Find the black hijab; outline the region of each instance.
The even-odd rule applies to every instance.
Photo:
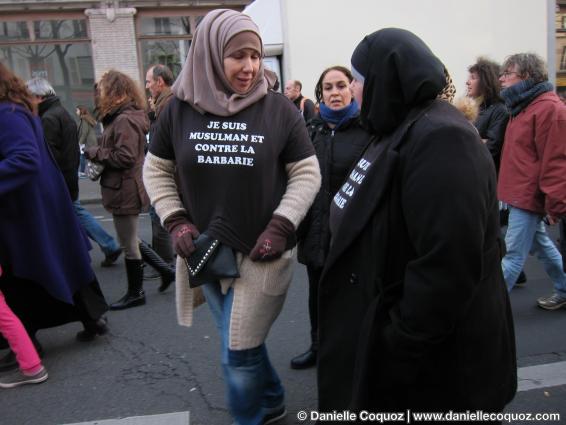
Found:
[[[364,77],[363,99],[360,117],[363,124],[373,134],[384,135],[393,131],[405,118],[412,108],[426,101],[435,99],[447,83],[443,64],[420,38],[408,31],[395,28],[386,28],[368,35],[358,44],[351,58],[352,68]]]

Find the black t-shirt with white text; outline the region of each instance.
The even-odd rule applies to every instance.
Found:
[[[172,99],[161,114],[156,124],[149,150],[153,155],[176,162],[179,186],[183,201],[192,221],[201,232],[205,231],[213,237],[245,254],[249,253],[279,204],[287,186],[286,164],[296,162],[314,155],[314,150],[308,136],[304,122],[294,107],[283,95],[270,91],[267,95],[249,107],[229,117],[222,117],[196,111],[191,105],[176,98]]]

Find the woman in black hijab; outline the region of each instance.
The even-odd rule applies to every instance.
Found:
[[[384,29],[365,37],[352,55],[352,69],[355,79],[352,88],[361,105],[361,121],[374,137],[334,199],[330,214],[332,240],[319,287],[319,358],[318,369],[319,411],[364,409],[384,412],[481,410],[498,413],[511,400],[516,390],[515,349],[511,311],[501,271],[496,179],[493,163],[472,125],[450,103],[436,98],[446,84],[443,64],[418,37],[404,29]]]

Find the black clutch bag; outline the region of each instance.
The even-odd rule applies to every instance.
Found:
[[[196,249],[185,262],[189,273],[189,287],[194,288],[206,283],[217,281],[226,278],[236,278],[240,277],[237,265],[235,253],[232,248],[222,244],[205,233],[202,233],[198,238],[193,241]]]

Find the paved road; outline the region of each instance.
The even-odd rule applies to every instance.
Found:
[[[223,387],[218,360],[218,339],[211,317],[205,305],[197,310],[194,328],[182,328],[176,324],[174,294],[171,289],[163,294],[157,293],[158,281],[146,281],[147,306],[108,314],[111,333],[90,343],[75,342],[74,335],[81,327],[77,323],[42,331],[38,334],[46,352],[44,360],[51,376],[45,384],[2,391],[0,397],[0,425],[45,425],[78,423],[154,425],[162,424],[181,425],[191,424],[216,425],[232,423],[224,405]],[[514,290],[511,295],[516,322],[520,372],[525,378],[521,383],[522,390],[509,407],[508,412],[560,412],[566,422],[566,362],[566,314],[566,310],[546,313],[533,305],[536,297],[548,294],[551,288],[540,265],[531,258],[526,268],[529,279],[527,287]],[[316,406],[315,370],[295,371],[288,367],[289,358],[308,347],[306,272],[298,266],[283,312],[272,330],[268,345],[273,362],[286,387],[289,415],[282,424],[304,423],[297,420],[297,412],[314,410]],[[97,246],[92,252],[95,269],[108,300],[112,301],[120,297],[125,289],[125,270],[121,263],[105,270],[98,265],[103,257]],[[113,234],[110,216],[95,203],[87,206]],[[142,237],[149,239],[149,217],[141,216]],[[517,420],[513,423],[533,423]],[[128,417],[137,418],[116,421]]]

